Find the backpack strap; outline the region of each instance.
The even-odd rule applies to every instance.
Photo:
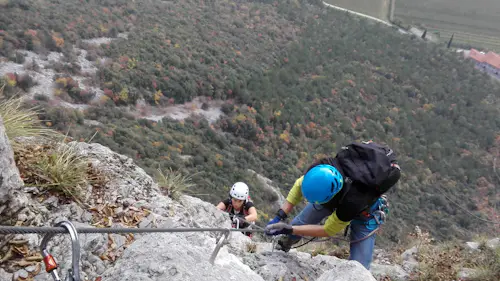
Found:
[[[342,203],[345,197],[349,191],[352,185],[352,181],[353,182],[349,177],[344,177],[344,186],[342,188],[343,192],[342,196],[339,201],[339,204],[343,204]]]
[[[250,214],[249,212],[249,208],[247,208],[247,204],[252,201],[249,200],[247,203],[246,201],[242,207],[243,209],[244,216],[248,216]]]

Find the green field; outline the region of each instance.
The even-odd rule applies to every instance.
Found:
[[[383,20],[388,21],[389,6],[390,0],[325,0],[324,2],[346,9],[348,9],[356,12],[365,14]]]
[[[424,26],[431,32],[439,32],[442,40],[448,41],[452,33],[455,33],[454,44],[466,44],[478,48],[485,48],[500,51],[500,1],[496,0],[478,0],[474,1],[466,0],[396,0],[395,15],[394,13],[395,20],[400,20],[405,24],[420,24]]]

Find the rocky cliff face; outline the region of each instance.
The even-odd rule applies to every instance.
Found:
[[[17,213],[25,206],[28,204],[27,199],[22,192],[21,188],[23,184],[13,158],[13,152],[5,131],[2,118],[0,116],[0,217],[2,221],[8,218],[15,218]]]

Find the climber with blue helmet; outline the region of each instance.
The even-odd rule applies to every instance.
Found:
[[[400,170],[392,150],[388,148],[381,149],[377,144],[365,146],[369,143],[358,145],[343,147],[352,151],[339,152],[335,158],[324,158],[311,165],[301,177],[296,180],[285,201],[275,218],[270,221],[266,227],[265,234],[270,235],[287,235],[282,239],[278,241],[278,248],[286,252],[304,236],[317,237],[330,237],[341,231],[350,225],[350,260],[356,260],[368,269],[371,263],[375,241],[375,232],[383,221],[387,210],[387,201],[384,193],[397,183],[400,177]],[[305,198],[308,202],[306,206],[289,224],[284,222],[293,208],[301,202]],[[371,186],[370,181],[377,182],[377,187]],[[319,224],[326,218],[324,225]],[[365,165],[359,165],[362,161]],[[382,191],[378,187],[383,187]]]

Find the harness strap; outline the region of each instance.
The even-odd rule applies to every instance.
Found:
[[[231,213],[231,211],[235,210],[234,209],[232,205],[233,204],[228,204],[228,205],[225,210],[226,212]],[[244,205],[242,207],[244,216],[248,216],[249,214],[248,210],[246,209]]]

